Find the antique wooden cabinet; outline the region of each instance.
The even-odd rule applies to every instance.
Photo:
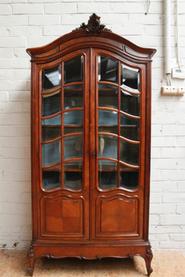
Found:
[[[56,258],[67,257],[77,257],[87,259],[93,259],[105,257],[132,257],[138,254],[145,259],[148,276],[152,271],[151,264],[152,254],[148,236],[150,162],[150,150],[151,76],[151,59],[155,51],[154,49],[142,48],[113,33],[100,23],[100,18],[93,13],[87,24],[83,24],[77,29],[42,47],[26,49],[31,57],[32,73],[31,112],[32,148],[32,190],[33,238],[29,254],[28,272],[32,274],[36,258],[44,256]]]

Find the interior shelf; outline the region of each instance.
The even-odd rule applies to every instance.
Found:
[[[119,125],[121,128],[138,128],[138,126],[136,125],[128,125],[124,124],[126,125]],[[101,125],[103,124],[97,126],[99,127],[108,128],[112,128],[110,127],[115,128],[116,127],[117,129],[118,125]]]
[[[103,165],[103,169],[102,167],[101,172],[108,172],[117,171],[117,168],[116,167],[106,166]],[[137,172],[140,170],[137,168],[120,168],[120,170],[119,168],[120,172]]]
[[[137,172],[140,170],[136,168],[127,168],[121,169],[120,167],[120,172]],[[61,166],[55,166],[57,167],[47,168],[42,168],[43,171],[61,171]],[[111,166],[107,167],[106,165],[106,168],[101,169],[101,172],[110,172],[118,170],[114,167],[109,167]],[[77,169],[79,168],[71,168],[69,169],[65,168],[65,172],[79,172],[83,170],[81,168]]]
[[[61,166],[56,166],[55,168],[55,166],[51,168],[44,168],[44,167],[41,169],[45,172],[46,171],[56,171],[60,172],[61,170]],[[83,170],[80,168],[65,168],[65,172],[80,172]],[[65,165],[67,165],[66,163]]]
[[[68,124],[63,126],[66,128],[81,128],[84,126],[80,125],[72,124]],[[61,125],[42,125],[42,127],[52,128],[61,127]]]

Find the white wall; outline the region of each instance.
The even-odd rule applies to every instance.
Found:
[[[26,47],[33,47],[42,45],[75,28],[83,21],[87,22],[90,13],[95,12],[102,17],[102,21],[107,27],[144,47],[152,47],[157,48],[157,53],[154,57],[153,68],[153,83],[152,104],[153,108],[152,145],[152,166],[150,236],[151,241],[154,248],[179,248],[185,250],[185,97],[160,97],[161,82],[163,78],[163,39],[162,35],[163,13],[162,1],[152,0],[149,15],[145,15],[146,1],[135,0],[131,1],[110,1],[66,0],[62,1],[46,0],[0,0],[0,7],[0,246],[9,248],[16,247],[20,248],[28,246],[31,237],[30,172],[30,69],[29,57],[25,52]],[[180,40],[182,52],[185,59],[185,1],[180,1]]]

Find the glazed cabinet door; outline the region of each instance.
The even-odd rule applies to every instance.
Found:
[[[40,236],[45,239],[80,240],[89,238],[89,143],[88,139],[89,129],[89,107],[88,88],[89,84],[88,77],[88,52],[81,50],[66,56],[59,61],[42,65],[40,72],[41,85],[40,90],[40,166],[40,186],[39,190],[40,194],[39,204],[40,212]]]
[[[93,81],[94,85],[93,89],[95,102],[91,107],[95,114],[95,118],[92,124],[95,131],[94,140],[91,141],[92,153],[94,153],[91,159],[91,171],[95,173],[91,180],[93,184],[93,189],[91,199],[91,206],[92,224],[91,237],[94,239],[121,239],[138,238],[142,236],[143,216],[144,166],[144,135],[145,131],[144,122],[144,99],[145,95],[144,86],[144,69],[143,65],[134,64],[110,52],[106,51],[95,50],[92,54],[92,59],[95,65],[96,71]]]

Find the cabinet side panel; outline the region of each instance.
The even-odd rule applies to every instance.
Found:
[[[31,66],[31,180],[32,202],[32,232],[33,240],[37,239],[38,233],[38,198],[38,186],[40,177],[39,168],[39,73],[38,66],[34,63],[32,63]]]
[[[148,241],[149,219],[149,210],[150,190],[150,170],[151,150],[151,62],[146,63],[145,79],[146,85],[145,84],[146,94],[146,103],[145,114],[146,112],[145,123],[146,128],[145,137],[146,142],[145,151],[145,181],[144,206],[144,239]]]

